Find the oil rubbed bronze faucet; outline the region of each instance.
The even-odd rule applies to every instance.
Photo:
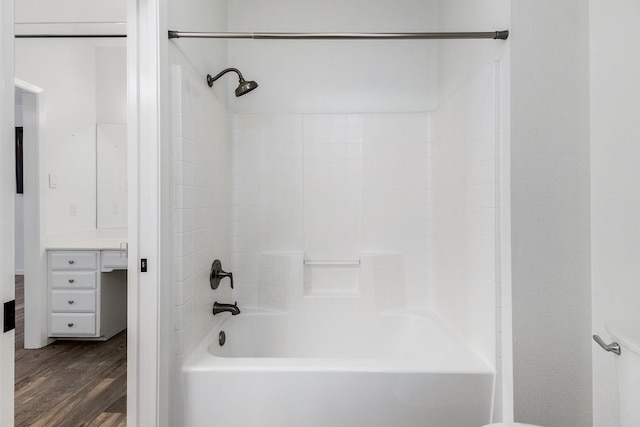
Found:
[[[216,259],[212,264],[210,275],[210,284],[212,289],[217,289],[219,285],[221,280],[226,277],[230,278],[230,285],[232,289],[234,288],[233,275],[231,272],[226,272],[222,270],[222,265],[220,260]]]
[[[240,310],[237,305],[237,301],[233,304],[229,304],[219,303],[216,301],[213,305],[213,315],[214,315],[225,312],[229,312],[233,315],[237,315],[240,314]]]
[[[233,274],[230,272],[226,272],[222,270],[221,260],[215,259],[212,265],[210,275],[210,284],[212,289],[217,289],[222,278],[229,277],[231,287],[233,290]],[[225,312],[229,312],[233,315],[237,315],[240,314],[240,310],[237,305],[237,302],[230,304],[219,303],[216,301],[213,305],[213,315]]]

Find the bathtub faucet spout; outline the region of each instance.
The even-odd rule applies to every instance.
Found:
[[[213,315],[215,315],[224,312],[229,312],[233,315],[237,315],[240,314],[240,310],[237,305],[237,301],[233,304],[229,304],[219,303],[216,301],[213,305]]]

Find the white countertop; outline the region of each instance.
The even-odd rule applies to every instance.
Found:
[[[119,250],[121,249],[120,245],[127,242],[119,239],[90,239],[88,240],[62,242],[47,246],[47,250]]]
[[[46,246],[47,250],[121,250],[121,244],[127,242],[127,229],[109,229],[99,230],[97,229],[80,232],[64,233],[48,236]]]

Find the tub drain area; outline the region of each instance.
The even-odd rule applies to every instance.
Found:
[[[219,336],[219,345],[222,346],[225,344],[226,340],[226,335],[224,331],[220,331]]]

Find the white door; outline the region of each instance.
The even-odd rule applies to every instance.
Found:
[[[3,0],[0,6],[0,304],[0,371],[0,427],[13,427],[14,406],[14,331],[4,332],[4,303],[13,300],[15,291],[14,274],[14,208],[15,186],[14,141],[14,107],[13,16],[13,0]]]

